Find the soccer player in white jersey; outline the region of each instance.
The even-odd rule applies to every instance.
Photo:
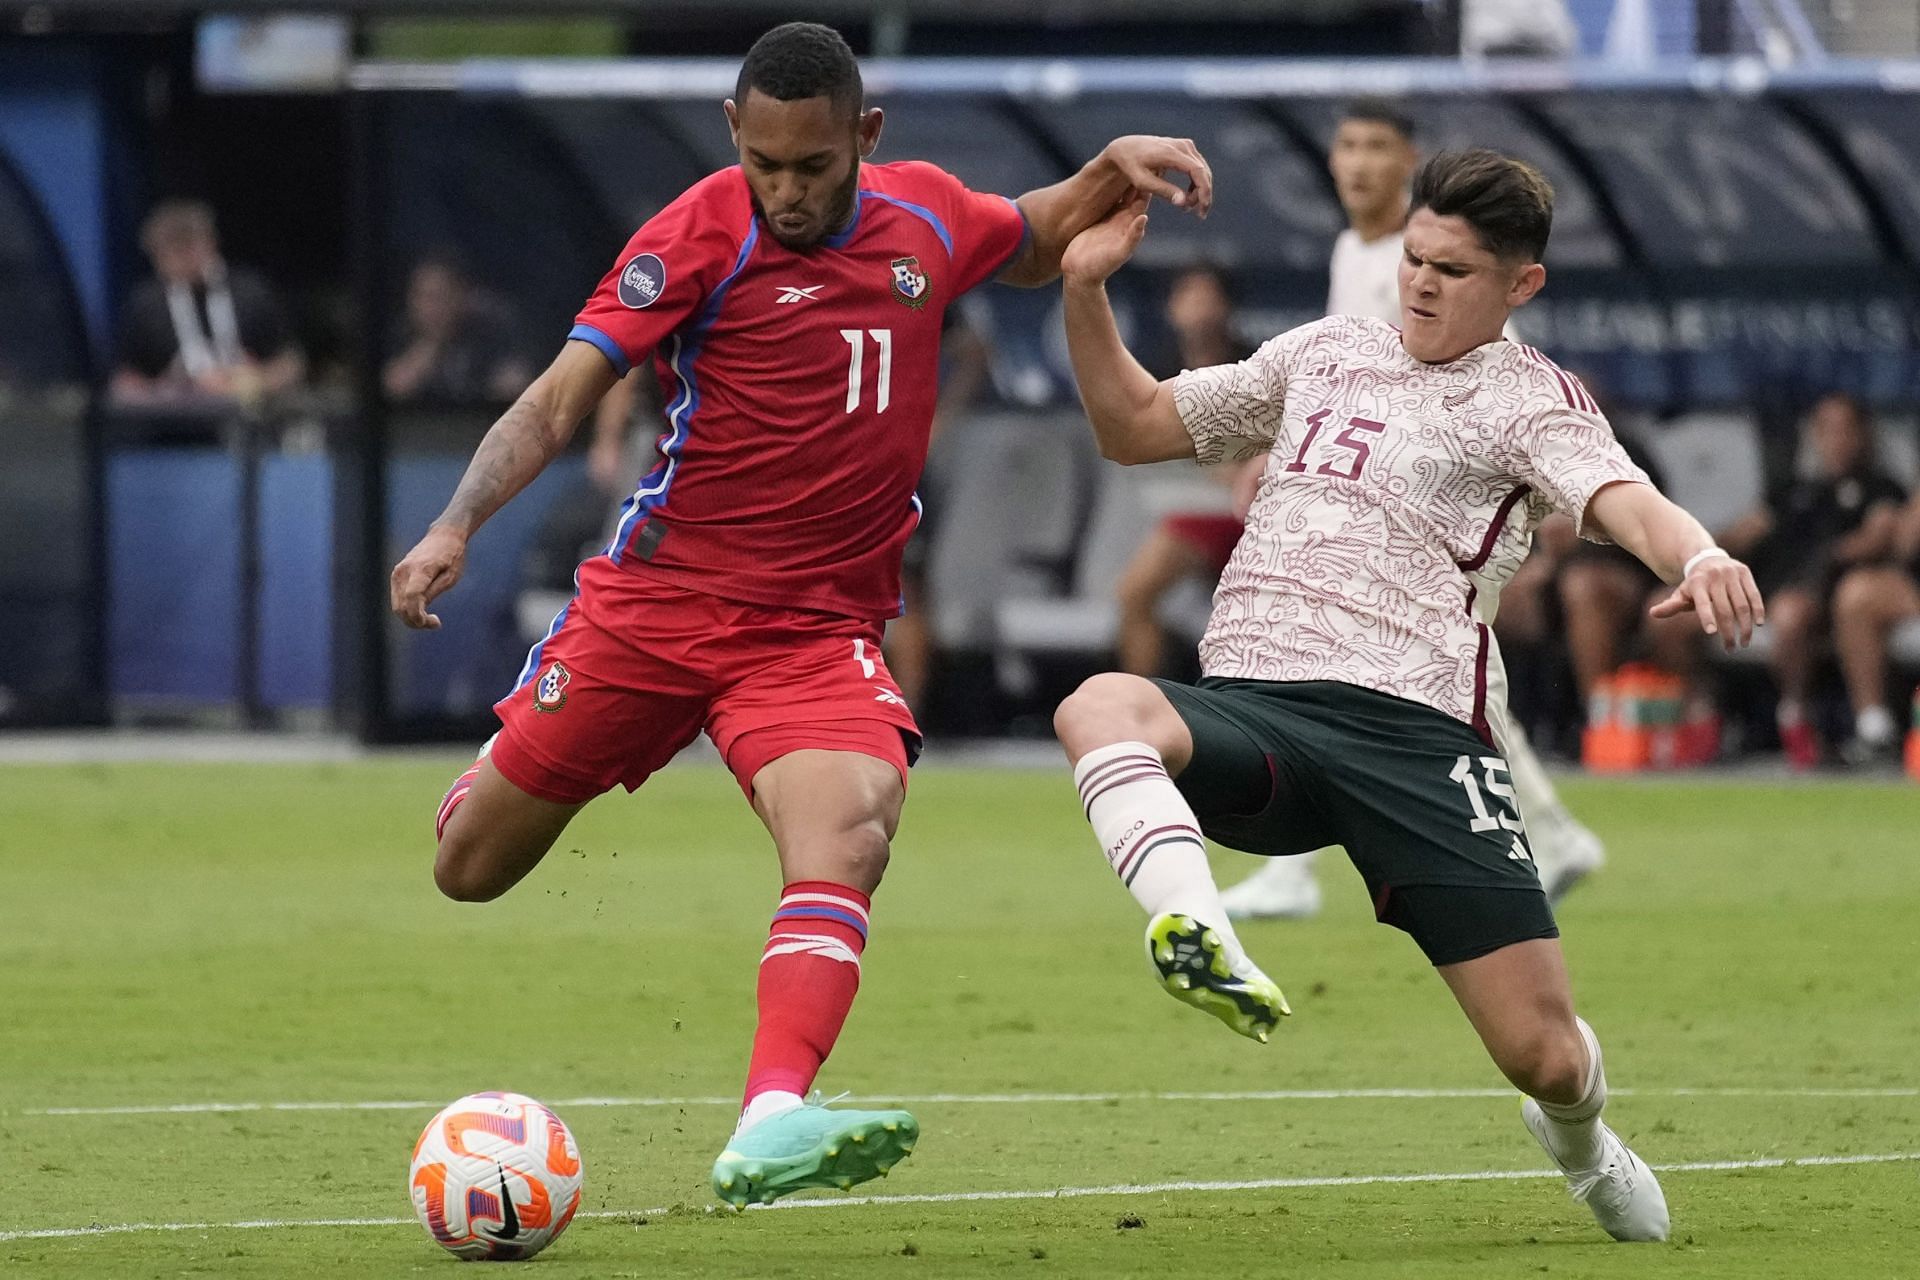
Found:
[[[1389,102],[1361,98],[1348,106],[1334,137],[1329,160],[1338,196],[1351,225],[1337,237],[1331,259],[1327,315],[1371,316],[1393,323],[1400,319],[1397,275],[1408,212],[1408,184],[1418,163],[1413,122]],[[1604,845],[1566,807],[1507,704],[1507,678],[1497,641],[1489,634],[1487,716],[1496,742],[1508,762],[1538,872],[1550,902],[1555,902],[1604,861]],[[1318,912],[1322,895],[1313,869],[1314,851],[1297,856],[1268,858],[1260,869],[1225,891],[1221,897],[1232,919],[1304,918]],[[1499,585],[1483,580],[1474,604],[1477,620],[1492,625],[1498,603]]]
[[[1552,510],[1564,511],[1588,537],[1613,539],[1675,587],[1652,611],[1663,618],[1690,611],[1729,647],[1747,642],[1764,612],[1751,574],[1631,463],[1583,387],[1534,350],[1502,338],[1508,315],[1542,288],[1553,192],[1537,170],[1487,150],[1436,155],[1415,178],[1398,280],[1402,322],[1335,316],[1276,336],[1245,361],[1156,381],[1123,346],[1103,287],[1146,232],[1145,200],[1135,200],[1074,240],[1063,259],[1066,327],[1077,383],[1104,456],[1125,464],[1264,456],[1264,474],[1200,647],[1204,676],[1195,687],[1108,672],[1085,681],[1054,716],[1087,815],[1110,863],[1148,914],[1147,951],[1167,991],[1263,1040],[1286,1009],[1277,989],[1240,951],[1209,870],[1202,838],[1272,856],[1340,843],[1366,882],[1378,920],[1410,934],[1450,988],[1499,1069],[1524,1095],[1524,1122],[1615,1239],[1664,1240],[1669,1214],[1654,1174],[1600,1119],[1607,1093],[1598,1040],[1575,1012],[1558,934],[1487,718],[1488,628],[1473,613],[1479,583],[1502,584],[1524,559],[1533,528]]]

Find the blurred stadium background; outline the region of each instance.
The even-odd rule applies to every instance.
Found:
[[[580,5],[541,19],[485,1],[276,5],[5,1],[0,18],[0,728],[143,724],[324,730],[380,741],[476,738],[611,504],[589,480],[593,432],[483,532],[441,632],[410,636],[384,615],[385,572],[438,508],[515,377],[544,363],[630,228],[731,155],[719,108],[751,35],[799,10],[774,3]],[[904,0],[804,6],[845,28],[890,119],[881,158],[928,157],[982,188],[1014,193],[1057,179],[1116,132],[1189,134],[1214,162],[1218,212],[1204,224],[1162,220],[1118,290],[1138,348],[1168,346],[1161,304],[1169,278],[1196,262],[1223,267],[1235,289],[1237,330],[1254,342],[1320,312],[1330,242],[1345,223],[1324,160],[1342,105],[1358,93],[1389,96],[1418,122],[1422,148],[1491,144],[1542,166],[1560,193],[1548,296],[1521,316],[1526,338],[1591,381],[1682,502],[1722,529],[1813,463],[1797,428],[1819,395],[1846,390],[1875,409],[1880,463],[1908,485],[1917,473],[1916,257],[1920,250],[1920,7],[1906,0],[1190,0],[1169,4]],[[1056,695],[1111,660],[1115,577],[1160,512],[1222,506],[1224,495],[1179,466],[1128,476],[1093,456],[1067,374],[1053,292],[987,288],[968,300],[955,359],[974,366],[936,450],[921,605],[934,654],[920,709],[933,737],[1038,735]],[[205,201],[227,258],[258,275],[264,324],[299,373],[270,393],[120,395],[136,334],[142,222],[163,200]],[[409,285],[432,263],[475,325],[471,376],[405,388],[383,374],[405,349]],[[1508,641],[1520,711],[1551,753],[1578,755],[1583,711],[1552,621],[1541,636]],[[1712,675],[1724,759],[1773,750],[1773,689],[1752,660]],[[1181,653],[1204,621],[1204,583],[1167,600],[1161,614]],[[1846,736],[1847,705],[1824,658],[1816,708],[1835,742]],[[1895,669],[1909,691],[1920,636],[1895,634]],[[642,393],[628,420],[640,440],[652,409]]]
[[[1569,803],[1606,839],[1610,863],[1561,912],[1585,1010],[1607,1035],[1622,1132],[1660,1166],[1681,1230],[1662,1252],[1609,1248],[1521,1136],[1511,1098],[1413,950],[1374,926],[1358,879],[1335,871],[1319,918],[1246,926],[1299,1011],[1282,1042],[1256,1051],[1149,989],[1132,904],[1105,883],[1063,777],[1003,767],[1060,759],[1043,734],[1057,696],[1113,661],[1117,577],[1161,515],[1224,509],[1226,493],[1182,465],[1121,471],[1095,457],[1069,381],[1053,291],[979,290],[955,324],[920,567],[932,658],[919,710],[934,739],[887,880],[885,942],[824,1084],[917,1102],[926,1146],[856,1213],[706,1215],[705,1160],[731,1111],[775,864],[727,776],[690,767],[589,807],[527,886],[483,910],[440,899],[428,875],[430,815],[614,504],[603,477],[631,478],[659,410],[637,383],[479,537],[439,632],[407,633],[385,611],[388,570],[439,507],[514,383],[546,361],[635,224],[731,156],[719,104],[757,33],[796,16],[839,25],[889,116],[880,159],[923,157],[1008,194],[1056,180],[1116,132],[1191,135],[1213,161],[1219,201],[1205,224],[1163,217],[1113,291],[1138,350],[1169,351],[1168,286],[1197,263],[1223,272],[1244,341],[1318,316],[1341,214],[1326,149],[1349,99],[1381,94],[1415,119],[1422,148],[1491,144],[1541,165],[1560,193],[1547,296],[1519,316],[1525,338],[1586,377],[1679,499],[1720,530],[1801,483],[1839,493],[1804,425],[1820,398],[1843,391],[1870,409],[1879,466],[1920,486],[1920,10],[1917,0],[876,0],[550,3],[0,0],[0,968],[1,1273],[37,1276],[395,1274],[435,1260],[409,1218],[400,1172],[420,1122],[462,1092],[510,1086],[562,1107],[591,1167],[586,1218],[543,1265],[582,1274],[827,1275],[1035,1268],[1076,1275],[1304,1275],[1910,1275],[1920,1030],[1912,997],[1920,794],[1881,753],[1864,780],[1785,781],[1767,659],[1702,660],[1685,690],[1642,668],[1612,684],[1614,733],[1590,733],[1554,591],[1506,644],[1521,716],[1559,764],[1642,770],[1707,715],[1724,777],[1564,779]],[[146,348],[170,320],[147,251],[208,211],[231,270],[235,329],[259,368],[185,391]],[[1812,712],[1830,748],[1846,743],[1850,713],[1824,623],[1812,629]],[[1920,655],[1913,625],[1893,631],[1887,697],[1905,727]],[[1162,602],[1176,668],[1204,620],[1204,583]],[[1831,547],[1787,538],[1774,568],[1832,586]],[[453,317],[459,362],[412,360],[420,330]]]

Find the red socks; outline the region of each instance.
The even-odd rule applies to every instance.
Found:
[[[477,761],[451,785],[440,804],[436,819],[436,842],[443,838],[445,829],[454,812],[467,795],[477,778],[485,754]]]
[[[868,929],[869,897],[855,889],[825,881],[800,881],[784,887],[760,966],[757,987],[759,1017],[745,1091],[746,1101],[773,1089],[804,1096],[839,1035],[859,984],[860,960]]]

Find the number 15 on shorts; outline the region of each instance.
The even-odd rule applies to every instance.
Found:
[[[1504,776],[1509,770],[1507,763],[1498,756],[1484,756],[1477,758],[1485,779],[1476,776],[1474,757],[1459,755],[1449,777],[1463,786],[1474,815],[1470,824],[1470,831],[1477,833],[1498,829],[1521,832],[1523,828],[1512,785]],[[1499,813],[1490,813],[1482,791],[1486,794],[1494,796]]]

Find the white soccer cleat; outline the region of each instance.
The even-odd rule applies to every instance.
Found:
[[[1589,875],[1601,868],[1605,861],[1605,845],[1597,835],[1580,823],[1569,821],[1563,829],[1564,834],[1547,847],[1537,839],[1534,844],[1536,867],[1549,903],[1556,905],[1577,885]]]
[[[1322,894],[1309,861],[1302,856],[1272,857],[1265,866],[1221,893],[1221,900],[1231,920],[1272,919],[1304,919],[1316,915],[1321,908]]]
[[[1602,1122],[1601,1129],[1603,1156],[1596,1169],[1572,1171],[1555,1159],[1566,1174],[1571,1196],[1591,1210],[1599,1224],[1617,1241],[1664,1241],[1669,1237],[1670,1219],[1665,1197],[1651,1169]],[[1544,1150],[1553,1155],[1546,1129],[1552,1122],[1540,1109],[1536,1101],[1528,1097],[1523,1103],[1523,1121]]]

